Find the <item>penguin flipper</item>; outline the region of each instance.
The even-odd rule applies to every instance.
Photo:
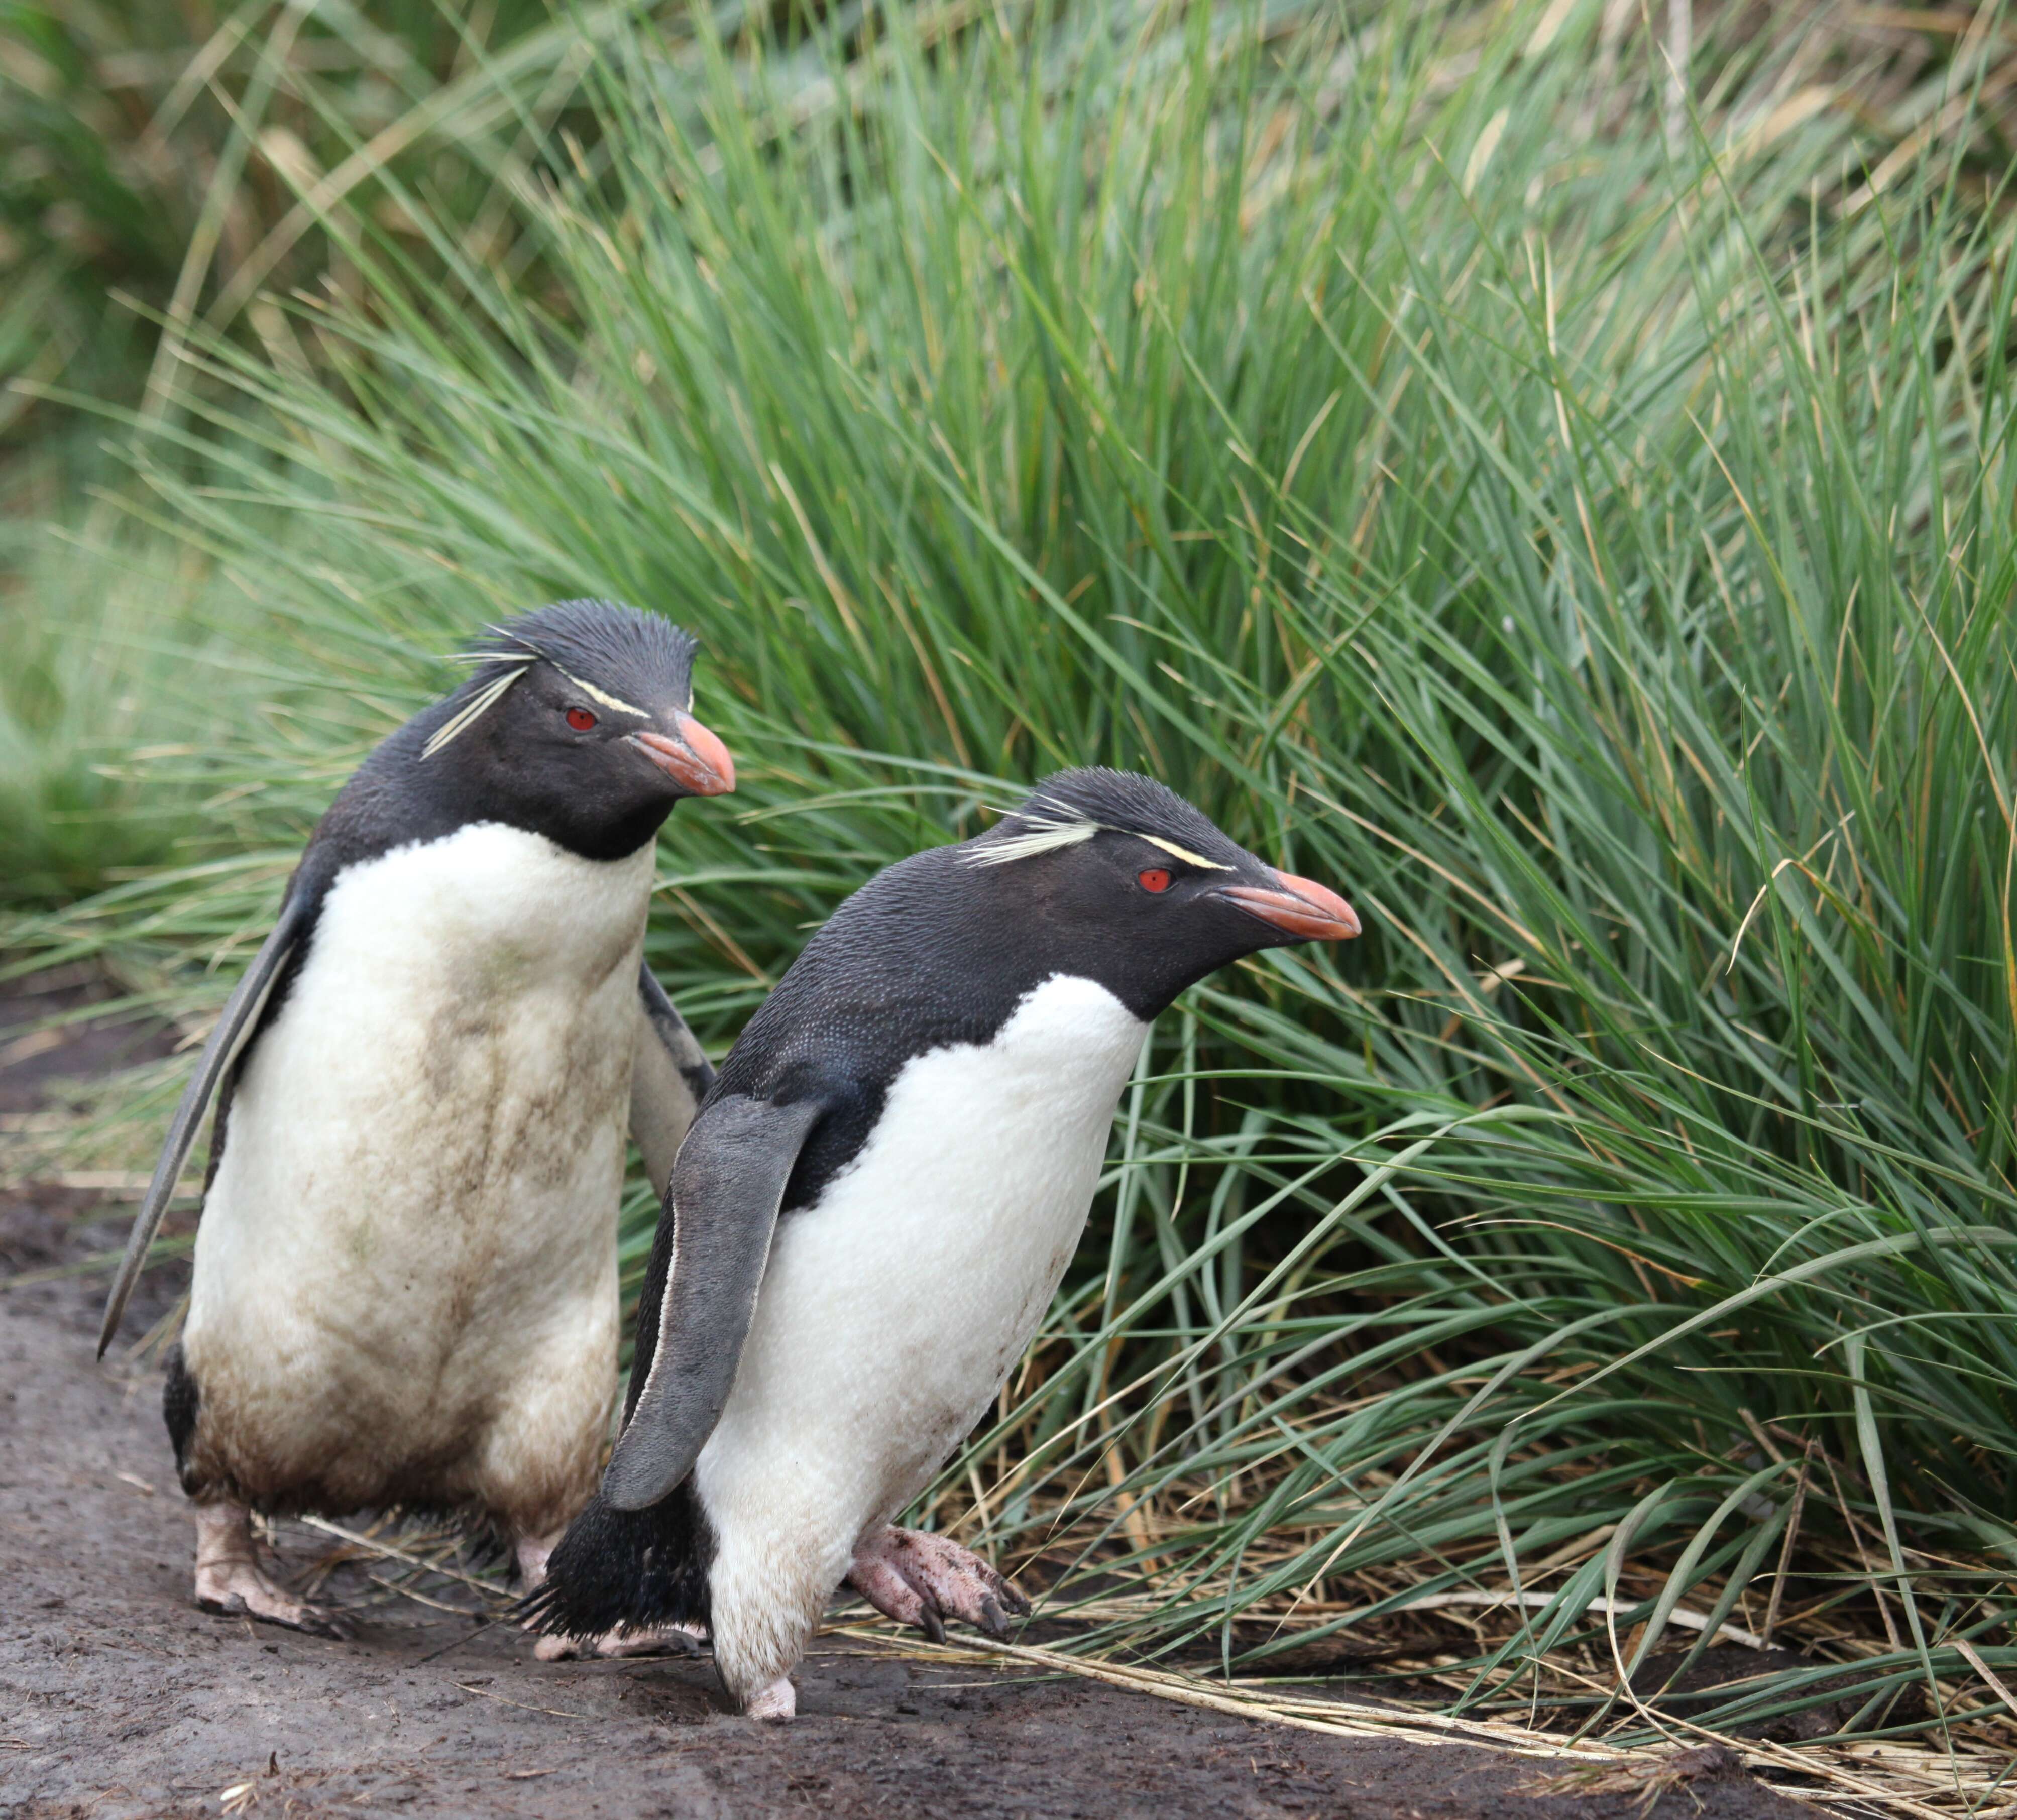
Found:
[[[315,892],[290,888],[276,925],[229,996],[182,1096],[111,1286],[98,1341],[97,1356],[102,1358],[118,1325],[179,1180],[203,1118],[258,1021],[272,988],[314,916]]]
[[[785,1104],[731,1094],[711,1101],[695,1122],[671,1172],[639,1310],[632,1408],[603,1480],[602,1497],[614,1509],[634,1512],[659,1502],[687,1476],[719,1419],[731,1389],[786,1187],[804,1143],[828,1108],[822,1099]]]
[[[705,1054],[646,962],[640,962],[640,1018],[633,1072],[629,1129],[641,1153],[653,1190],[663,1196],[679,1148],[713,1080],[713,1070]]]

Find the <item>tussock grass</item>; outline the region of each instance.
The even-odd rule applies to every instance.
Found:
[[[45,954],[109,946],[153,968],[256,946],[289,849],[363,748],[449,678],[440,660],[469,625],[555,595],[603,591],[669,611],[705,640],[701,696],[745,779],[734,802],[683,809],[668,833],[652,957],[700,1028],[725,1040],[839,896],[900,853],[984,826],[985,808],[1055,765],[1105,760],[1163,776],[1254,846],[1351,895],[1369,933],[1340,955],[1275,954],[1196,992],[1165,1020],[1122,1108],[1106,1192],[1041,1340],[925,1515],[1015,1560],[1087,1622],[1081,1648],[1188,1654],[1254,1676],[1328,1663],[1481,1716],[1580,1725],[1629,1749],[1688,1724],[1929,1735],[1979,1800],[2014,1735],[1983,1671],[2016,1675],[2017,1193],[2011,1180],[2017,809],[2011,222],[1985,135],[2012,68],[1994,26],[1941,44],[1735,10],[1702,18],[1683,130],[1662,131],[1670,77],[1626,9],[1575,4],[1366,12],[905,9],[790,38],[608,32],[583,64],[596,132],[509,184],[511,231],[541,282],[476,259],[422,196],[384,179],[420,240],[329,218],[356,287],[289,306],[298,362],[199,340],[175,416],[139,454],[168,513],[248,592],[272,708],[220,745],[246,784],[234,826],[166,872],[7,933]],[[1727,1627],[1808,1654],[1684,1709],[1658,1692]]]
[[[196,325],[287,352],[284,321],[256,300],[264,283],[350,283],[321,223],[371,220],[397,237],[407,225],[380,181],[388,169],[426,184],[432,203],[461,224],[466,242],[507,266],[514,255],[495,191],[500,178],[524,167],[574,98],[569,64],[597,15],[556,20],[542,0],[503,0],[464,15],[426,0],[378,0],[367,9],[345,0],[195,0],[169,7],[145,0],[22,0],[0,17],[0,379],[23,380],[0,395],[0,450],[63,454],[79,475],[96,465],[61,413],[45,409],[50,387],[157,408],[182,337]]]

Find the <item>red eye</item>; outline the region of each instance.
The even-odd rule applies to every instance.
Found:
[[[1138,882],[1144,890],[1152,893],[1159,894],[1167,890],[1171,883],[1171,875],[1168,870],[1159,868],[1150,868],[1138,874]]]
[[[597,726],[597,717],[590,710],[578,706],[568,709],[565,717],[569,726],[577,731],[587,731]]]

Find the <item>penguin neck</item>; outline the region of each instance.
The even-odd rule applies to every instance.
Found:
[[[864,996],[904,1010],[938,1040],[982,1040],[991,1034],[1025,996],[1055,976],[1087,979],[1101,986],[1144,1025],[1153,1022],[1182,993],[1229,958],[1131,940],[1124,933],[1055,913],[1051,905],[1017,888],[1023,881],[962,864],[957,849],[940,848],[922,852],[889,869],[852,899],[809,946],[801,963],[816,972],[842,975]]]
[[[318,840],[333,843],[343,864],[350,864],[409,843],[436,840],[474,824],[493,824],[540,836],[568,853],[592,862],[616,863],[630,858],[653,842],[677,799],[661,798],[598,812],[596,805],[500,788],[471,753],[453,745],[430,760],[422,754],[431,716],[421,715],[401,729],[375,750],[339,794],[319,830]]]

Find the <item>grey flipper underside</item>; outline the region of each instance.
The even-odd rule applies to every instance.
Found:
[[[827,1109],[818,1099],[785,1104],[730,1094],[708,1104],[680,1151],[662,1209],[658,1238],[640,1315],[637,1369],[647,1373],[602,1483],[603,1499],[618,1510],[640,1510],[663,1499],[691,1471],[727,1401],[765,1267],[781,1203],[804,1142]],[[654,1280],[662,1288],[652,1307]]]
[[[96,1351],[101,1358],[114,1334],[175,1190],[204,1117],[254,1029],[272,990],[314,917],[319,894],[302,887],[298,878],[273,929],[230,995],[185,1089],[133,1227],[109,1296]]]
[[[640,963],[639,985],[641,1012],[633,1065],[629,1130],[640,1151],[654,1192],[663,1196],[680,1145],[713,1081],[714,1072],[702,1048],[646,963]]]

